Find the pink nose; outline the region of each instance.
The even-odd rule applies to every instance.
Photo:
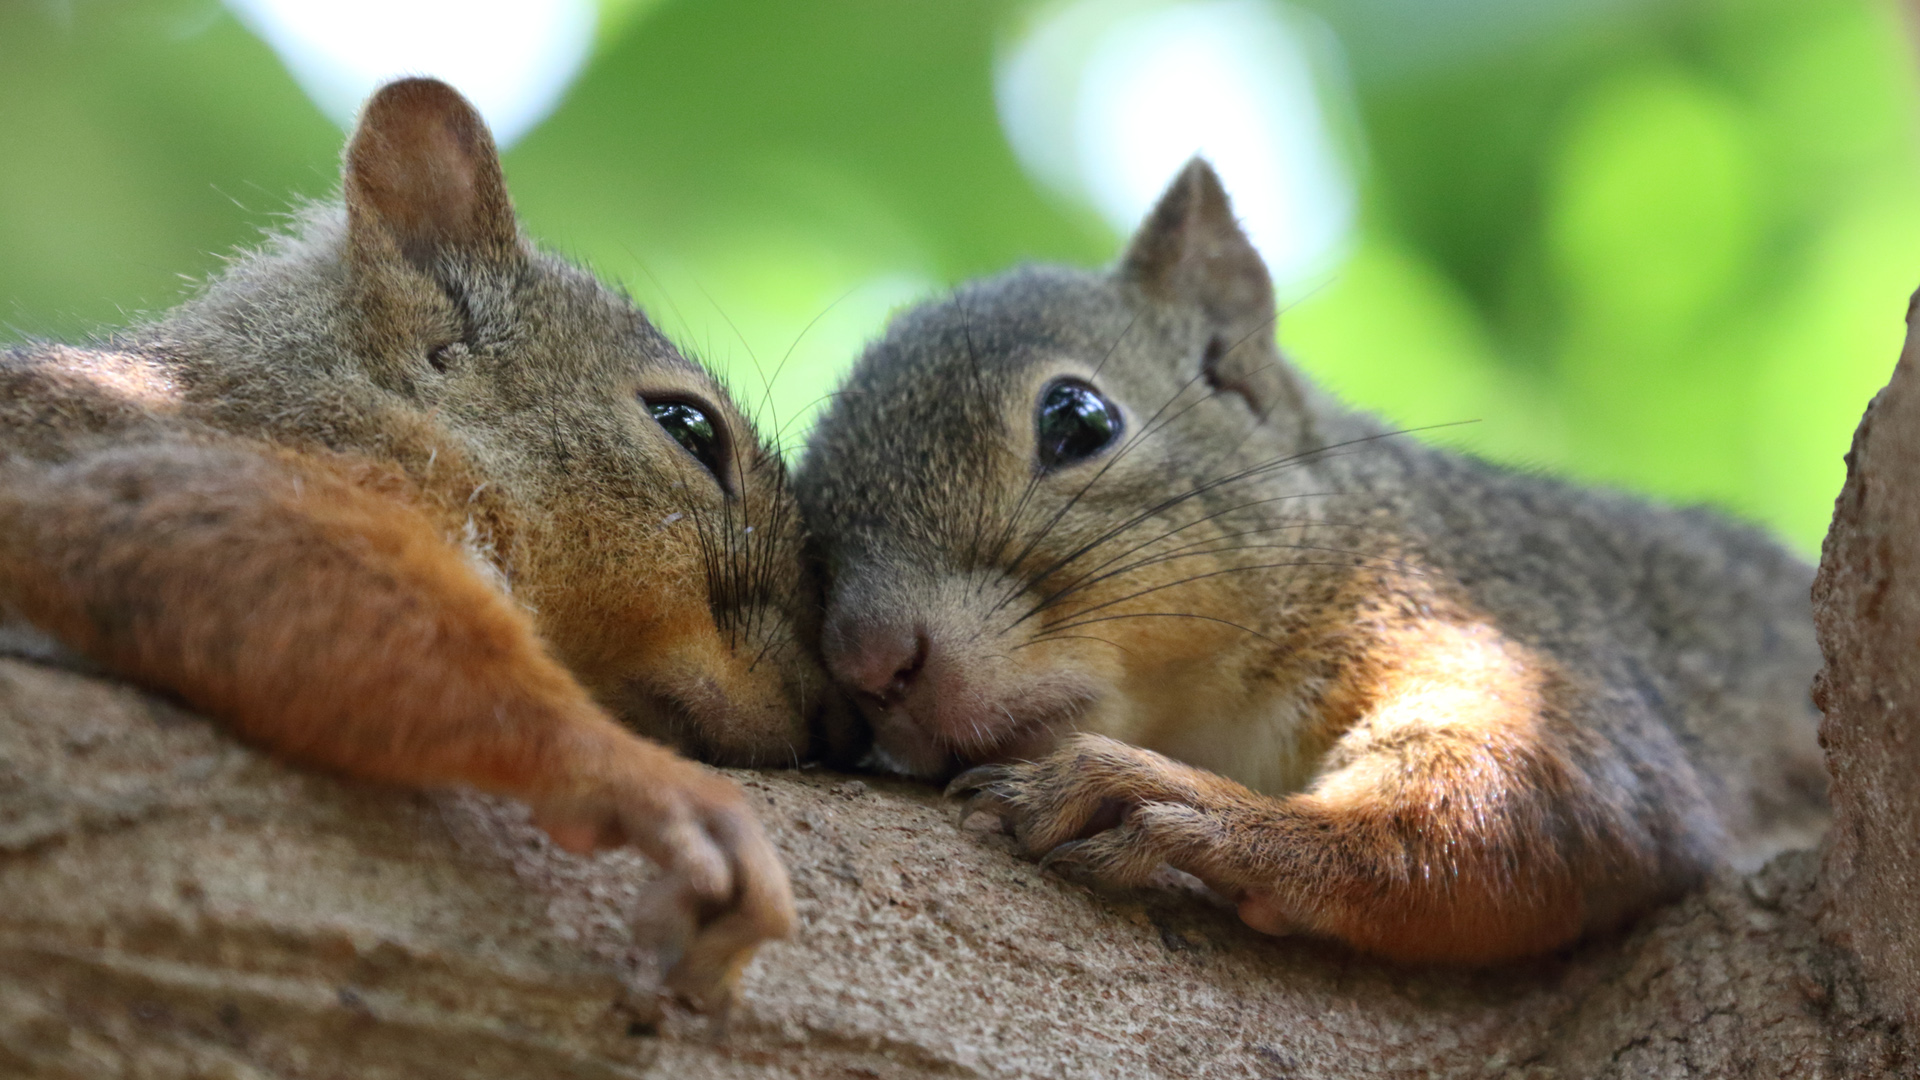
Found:
[[[845,684],[891,703],[897,702],[905,696],[924,668],[928,653],[928,635],[918,627],[888,626],[870,629],[856,635],[846,648],[833,650],[828,662],[834,672]]]

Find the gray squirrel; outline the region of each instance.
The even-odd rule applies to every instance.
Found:
[[[814,430],[794,483],[830,588],[822,639],[826,666],[857,700],[872,729],[872,760],[898,773],[938,780],[1008,825],[1029,852],[1122,885],[1144,882],[1164,864],[1199,877],[1264,933],[1323,935],[1400,962],[1490,963],[1549,951],[1625,920],[1727,864],[1750,866],[1786,845],[1808,841],[1825,820],[1825,779],[1807,687],[1820,664],[1810,616],[1810,567],[1758,531],[1701,509],[1675,510],[1435,449],[1333,399],[1278,354],[1272,284],[1210,167],[1196,159],[1175,180],[1110,273],[1029,267],[973,284],[898,316],[864,353]]]

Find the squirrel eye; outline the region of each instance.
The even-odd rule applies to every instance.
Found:
[[[1119,408],[1091,386],[1077,380],[1061,380],[1050,385],[1043,393],[1037,411],[1038,454],[1042,465],[1051,468],[1086,460],[1113,443],[1123,429]]]
[[[718,426],[707,411],[696,405],[682,401],[644,402],[651,416],[668,434],[707,469],[723,485],[724,447]]]

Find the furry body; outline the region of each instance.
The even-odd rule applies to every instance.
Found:
[[[0,354],[0,604],[17,640],[28,632],[101,669],[175,695],[287,759],[367,779],[420,787],[466,785],[523,799],[556,839],[574,849],[633,842],[677,877],[694,935],[672,981],[696,1002],[717,1002],[760,940],[788,933],[794,919],[784,874],[736,787],[661,744],[732,762],[795,760],[822,684],[801,597],[799,539],[779,466],[706,372],[683,358],[628,301],[520,237],[485,125],[449,87],[425,79],[388,85],[369,103],[346,157],[343,206],[318,207],[260,253],[242,255],[199,298],[96,347],[34,346]],[[730,441],[724,475],[713,475],[648,415],[653,400],[699,401]]]
[[[1006,819],[1031,850],[1122,883],[1142,882],[1163,862],[1194,874],[1236,902],[1247,923],[1272,933],[1318,933],[1394,959],[1485,962],[1542,952],[1619,922],[1729,861],[1748,864],[1813,834],[1823,820],[1824,781],[1806,689],[1818,665],[1808,598],[1811,569],[1756,531],[1718,518],[1516,472],[1421,444],[1331,399],[1283,361],[1272,345],[1272,289],[1210,170],[1197,161],[1172,187],[1112,275],[1034,268],[976,284],[900,317],[864,356],[816,431],[796,483],[832,581],[823,641],[830,670],[862,700],[881,764],[931,778],[984,762],[953,786]],[[1036,404],[1065,384],[1109,398],[1122,433],[1091,457],[1049,465]]]

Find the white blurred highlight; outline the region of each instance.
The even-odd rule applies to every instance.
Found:
[[[432,75],[454,85],[478,107],[503,149],[530,130],[554,109],[591,54],[597,10],[592,0],[298,0],[224,0],[242,22],[272,47],[303,89],[326,114],[344,127],[350,125],[362,101],[381,83],[405,75]]]
[[[1022,163],[1049,187],[1089,204],[1123,235],[1134,229],[1184,162],[1196,152],[1207,157],[1221,175],[1244,227],[1268,264],[1282,295],[1296,293],[1339,260],[1352,227],[1357,202],[1350,169],[1339,153],[1321,96],[1330,77],[1331,37],[1314,19],[1267,0],[1194,0],[1187,2],[1080,0],[1044,11],[1001,61],[996,86],[1001,123]]]

